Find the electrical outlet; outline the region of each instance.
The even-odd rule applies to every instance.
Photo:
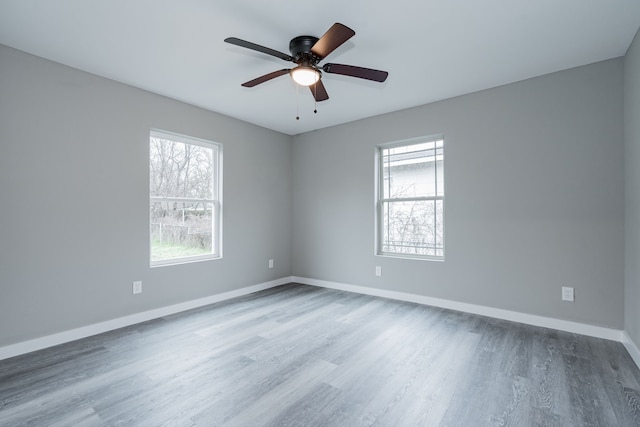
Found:
[[[132,293],[135,294],[141,294],[142,292],[142,281],[134,281],[133,284],[132,289]]]
[[[268,264],[268,265],[270,269],[274,267],[274,261],[273,259],[269,259]]]
[[[574,298],[575,296],[573,287],[562,287],[562,300],[565,301],[574,302]]]
[[[382,275],[382,271],[381,266],[376,266],[375,268],[375,272],[376,276],[380,276]]]

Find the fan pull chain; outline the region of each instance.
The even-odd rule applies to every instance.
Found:
[[[314,114],[317,114],[317,84],[319,81],[314,85]]]
[[[300,119],[299,114],[299,86],[300,85],[296,84],[296,106],[297,110],[296,120],[298,120]]]

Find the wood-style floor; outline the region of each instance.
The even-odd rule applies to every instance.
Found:
[[[502,321],[438,308],[313,287],[291,284],[14,358],[0,362],[0,426],[8,426],[332,426],[640,426],[640,372],[620,343]]]

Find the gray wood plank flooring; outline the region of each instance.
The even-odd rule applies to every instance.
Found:
[[[620,343],[426,306],[295,284],[291,284],[5,360],[0,362],[0,426],[479,426],[640,426],[640,372]]]

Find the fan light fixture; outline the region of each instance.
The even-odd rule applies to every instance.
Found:
[[[300,65],[300,66],[293,68],[290,73],[293,80],[298,84],[302,86],[310,86],[316,83],[320,78],[320,72],[316,69],[312,67]]]

